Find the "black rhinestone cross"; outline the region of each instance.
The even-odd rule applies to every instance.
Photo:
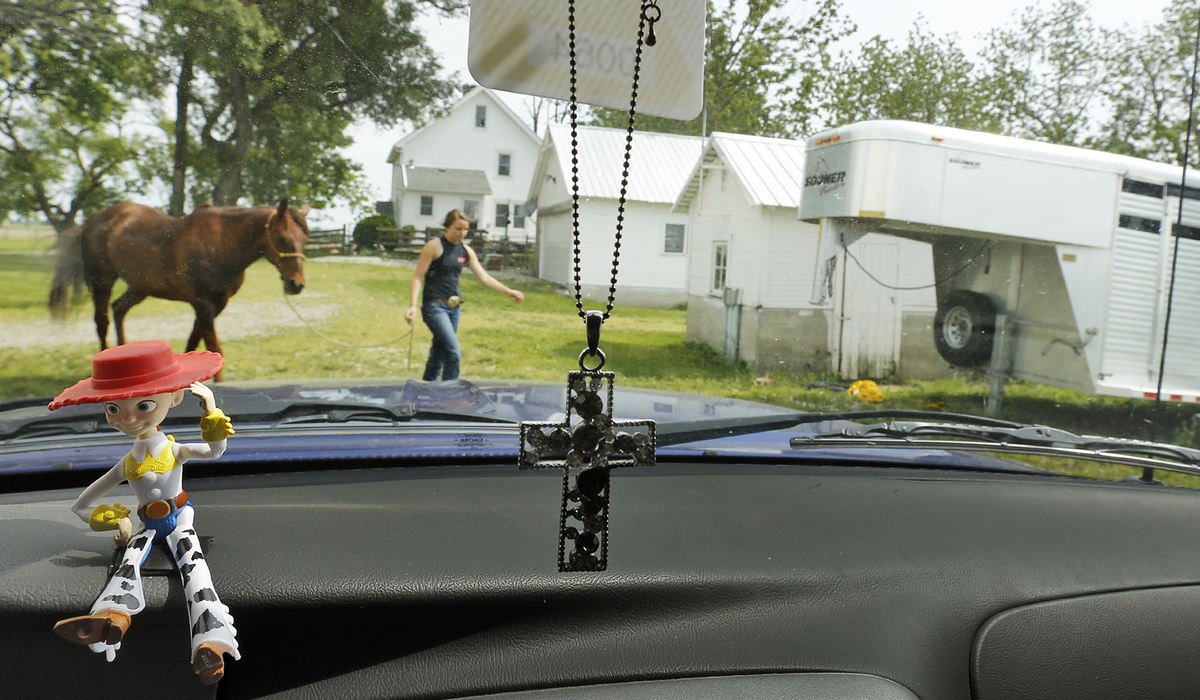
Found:
[[[539,422],[521,422],[519,468],[524,469],[563,468],[563,479],[558,548],[558,571],[602,571],[606,569],[610,494],[609,489],[609,473],[612,468],[631,466],[646,466],[655,464],[655,423],[651,420],[612,420],[613,372],[587,371],[569,371],[565,418],[561,423]],[[647,431],[617,432],[621,428],[643,428]],[[607,401],[601,393],[606,386]],[[578,419],[572,427],[572,414]]]

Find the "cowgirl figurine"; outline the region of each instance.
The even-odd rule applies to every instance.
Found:
[[[223,357],[213,352],[174,353],[166,341],[145,341],[118,346],[95,354],[92,361],[93,376],[65,390],[49,404],[50,411],[69,404],[102,403],[108,423],[135,440],[128,454],[82,492],[71,509],[95,531],[117,530],[116,544],[128,543],[120,564],[87,615],[61,620],[53,629],[68,641],[83,645],[113,661],[132,619],[145,606],[140,569],[154,541],[166,543],[182,576],[189,617],[193,668],[203,683],[214,683],[224,675],[224,653],[240,659],[232,616],[218,598],[193,525],[193,507],[182,487],[182,464],[192,459],[217,459],[226,449],[226,438],[234,433],[230,420],[216,406],[212,390],[199,382],[214,376],[223,366]],[[203,443],[177,443],[158,429],[170,409],[182,401],[185,388],[204,403],[200,426]],[[101,503],[102,497],[123,481],[128,481],[138,500],[137,515],[144,526],[133,535],[129,508]]]

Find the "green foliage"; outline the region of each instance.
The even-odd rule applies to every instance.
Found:
[[[1059,0],[1046,6],[1032,4],[1017,12],[1009,22],[990,31],[977,58],[965,55],[954,36],[935,36],[919,20],[902,43],[875,37],[841,54],[820,95],[821,120],[827,126],[874,118],[895,118],[988,131],[1049,142],[1082,146],[1172,163],[1181,163],[1185,146],[1188,89],[1196,34],[1195,2],[1175,0],[1158,24],[1135,31],[1099,27],[1091,20],[1087,6],[1078,0]],[[1193,155],[1193,168],[1200,163],[1200,157]]]
[[[140,189],[145,180],[131,162],[148,146],[145,138],[122,129],[134,99],[153,99],[158,93],[153,65],[144,54],[136,50],[136,40],[127,24],[119,20],[105,0],[24,0],[15,6],[0,5],[0,91],[0,211],[42,215],[60,231],[75,223],[81,216],[123,197],[127,191]]]
[[[189,82],[187,162],[193,201],[220,204],[272,202],[285,194],[319,205],[338,198],[358,205],[366,200],[360,172],[338,150],[349,144],[345,131],[358,118],[389,126],[405,119],[419,123],[453,94],[453,85],[435,78],[439,67],[433,51],[414,29],[413,20],[421,1],[359,0],[264,1],[253,5],[235,0],[196,3],[185,0],[153,0],[148,4],[147,23],[159,26],[150,48],[172,66],[182,82],[186,59],[194,66],[195,78]],[[438,4],[459,9],[460,2]]]
[[[866,41],[855,54],[843,54],[838,67],[821,86],[824,122],[834,125],[869,119],[901,119],[973,129],[995,130],[999,124],[987,114],[973,66],[953,37],[933,35],[919,20],[909,31],[905,42],[899,45],[877,36]]]
[[[638,116],[637,125],[640,130],[700,135],[702,121],[707,134],[717,131],[772,136],[802,135],[808,131],[811,99],[818,84],[816,79],[828,65],[828,46],[852,32],[852,25],[842,18],[839,0],[816,0],[797,14],[795,4],[780,0],[750,0],[743,2],[708,0],[708,49],[705,74],[705,114],[689,122],[649,116]],[[596,109],[591,122],[597,125],[624,128],[629,120],[627,110]]]
[[[1004,134],[1062,144],[1083,145],[1089,123],[1098,104],[1101,88],[1108,76],[1110,42],[1119,38],[1117,33],[1103,31],[1092,22],[1087,7],[1077,0],[1059,0],[1047,9],[1031,6],[1025,9],[1012,24],[990,31],[981,63],[986,76],[982,82],[988,110],[997,120]]]
[[[1196,43],[1196,4],[1190,0],[1175,0],[1164,12],[1161,20],[1156,25],[1133,32],[1109,35],[1113,45],[1108,70],[1100,90],[1110,116],[1100,123],[1099,133],[1087,141],[1090,147],[1178,164],[1183,162],[1187,129],[1188,90],[1183,87],[1190,83]],[[1200,167],[1200,155],[1193,138],[1189,168]]]
[[[379,228],[393,228],[396,224],[391,218],[385,215],[373,215],[360,220],[356,225],[352,233],[352,239],[356,248],[361,249],[373,249],[380,241]]]
[[[439,68],[434,53],[413,26],[417,9],[429,6],[450,14],[466,8],[464,0],[321,0],[243,2],[239,0],[144,0],[122,7],[119,16],[107,0],[0,0],[0,212],[44,215],[59,231],[106,204],[158,190],[156,183],[176,184],[171,207],[182,212],[185,187],[192,205],[277,202],[283,195],[321,207],[337,199],[357,206],[368,200],[360,168],[340,152],[348,144],[347,129],[358,118],[389,125],[406,119],[419,123],[453,94],[453,85],[435,78]],[[177,98],[170,117],[161,101],[170,86]]]

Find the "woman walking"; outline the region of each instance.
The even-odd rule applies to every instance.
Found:
[[[420,315],[434,337],[423,377],[423,381],[452,380],[458,378],[462,352],[456,334],[461,308],[460,274],[464,265],[468,266],[484,286],[508,296],[518,303],[523,300],[522,292],[509,288],[486,272],[472,248],[464,242],[469,226],[469,220],[463,212],[455,209],[447,213],[443,223],[444,231],[441,236],[426,243],[420,252],[411,284],[410,304],[405,314],[406,321],[412,325],[417,313],[420,298]]]

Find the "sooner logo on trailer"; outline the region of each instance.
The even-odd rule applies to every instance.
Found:
[[[806,176],[804,184],[805,188],[817,186],[820,186],[819,194],[823,195],[841,188],[845,185],[845,181],[846,171],[842,171],[828,172],[828,166],[823,158],[817,162],[814,174]]]

